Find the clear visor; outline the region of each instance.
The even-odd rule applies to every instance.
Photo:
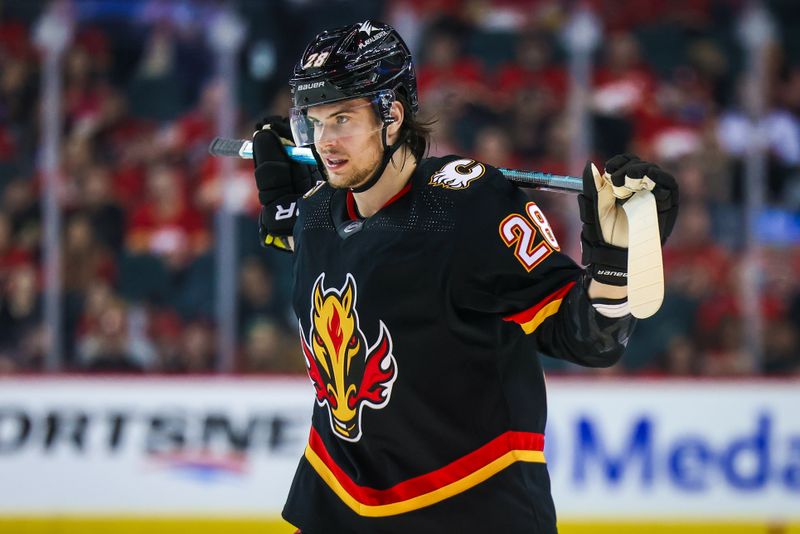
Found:
[[[381,92],[361,97],[301,108],[290,108],[290,123],[295,145],[299,147],[373,134],[381,130],[384,124],[376,110],[388,109],[395,98],[392,91],[381,91]]]

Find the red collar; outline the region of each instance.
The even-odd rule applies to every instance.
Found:
[[[347,190],[346,203],[349,218],[352,220],[358,220],[362,218],[359,215],[355,204],[354,195],[351,190]],[[410,191],[412,183],[410,179],[409,182],[397,193],[388,200],[381,208],[382,210],[402,197]]]

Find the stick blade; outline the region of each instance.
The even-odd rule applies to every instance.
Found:
[[[664,291],[663,261],[661,251],[661,244],[655,199],[650,191],[641,191],[636,193],[622,205],[628,219],[628,302],[633,316],[641,319],[650,317],[656,313],[663,303]]]

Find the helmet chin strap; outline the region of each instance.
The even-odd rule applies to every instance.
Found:
[[[388,147],[387,136],[388,123],[385,123],[382,130],[383,157],[381,162],[367,182],[357,187],[351,188],[352,193],[361,193],[367,191],[376,184],[382,175],[394,154],[403,144],[403,140],[402,136],[392,145]]]
[[[377,183],[391,160],[394,154],[404,143],[404,139],[401,137],[392,145],[388,147],[387,136],[388,123],[382,127],[382,134],[383,156],[381,162],[367,182],[359,186],[349,189],[354,193],[359,193],[367,191]],[[314,157],[317,162],[317,167],[321,170],[325,168],[323,161],[317,150],[315,145],[311,145],[310,148]],[[322,172],[323,177],[327,180],[327,176]]]

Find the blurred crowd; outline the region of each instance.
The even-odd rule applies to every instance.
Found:
[[[759,277],[747,277],[745,207],[751,120],[745,58],[737,28],[744,1],[730,0],[599,0],[581,3],[552,0],[521,1],[393,0],[374,2],[277,0],[232,2],[249,25],[240,59],[237,129],[244,138],[261,115],[286,112],[290,104],[285,82],[305,43],[322,28],[374,16],[395,25],[416,53],[422,115],[436,120],[431,155],[461,153],[500,167],[533,169],[563,174],[581,172],[569,158],[576,132],[567,112],[572,90],[564,32],[575,4],[592,6],[602,29],[586,95],[592,134],[587,156],[599,164],[613,154],[631,151],[674,172],[681,186],[681,215],[664,255],[668,294],[657,317],[640,322],[622,364],[608,372],[690,376],[786,375],[800,373],[800,68],[800,15],[790,0],[765,2],[777,26],[762,81],[766,93],[760,138],[766,147],[764,209],[754,220],[754,231],[762,242]],[[235,211],[238,253],[237,372],[302,372],[304,367],[290,305],[290,257],[258,248],[255,218],[258,208],[250,162],[238,161],[222,182],[219,160],[208,157],[206,147],[215,134],[223,91],[214,74],[214,53],[205,37],[221,1],[73,1],[74,37],[63,57],[61,161],[57,194],[62,211],[63,350],[65,371],[203,373],[217,369],[215,309],[215,213],[222,200]],[[50,342],[43,324],[42,177],[40,167],[41,53],[35,44],[35,22],[47,5],[43,2],[0,3],[0,373],[41,371]],[[567,251],[577,256],[574,197],[534,192]],[[760,288],[763,324],[760,361],[746,345],[742,290],[748,283]],[[547,359],[548,368],[572,373],[572,367]]]

